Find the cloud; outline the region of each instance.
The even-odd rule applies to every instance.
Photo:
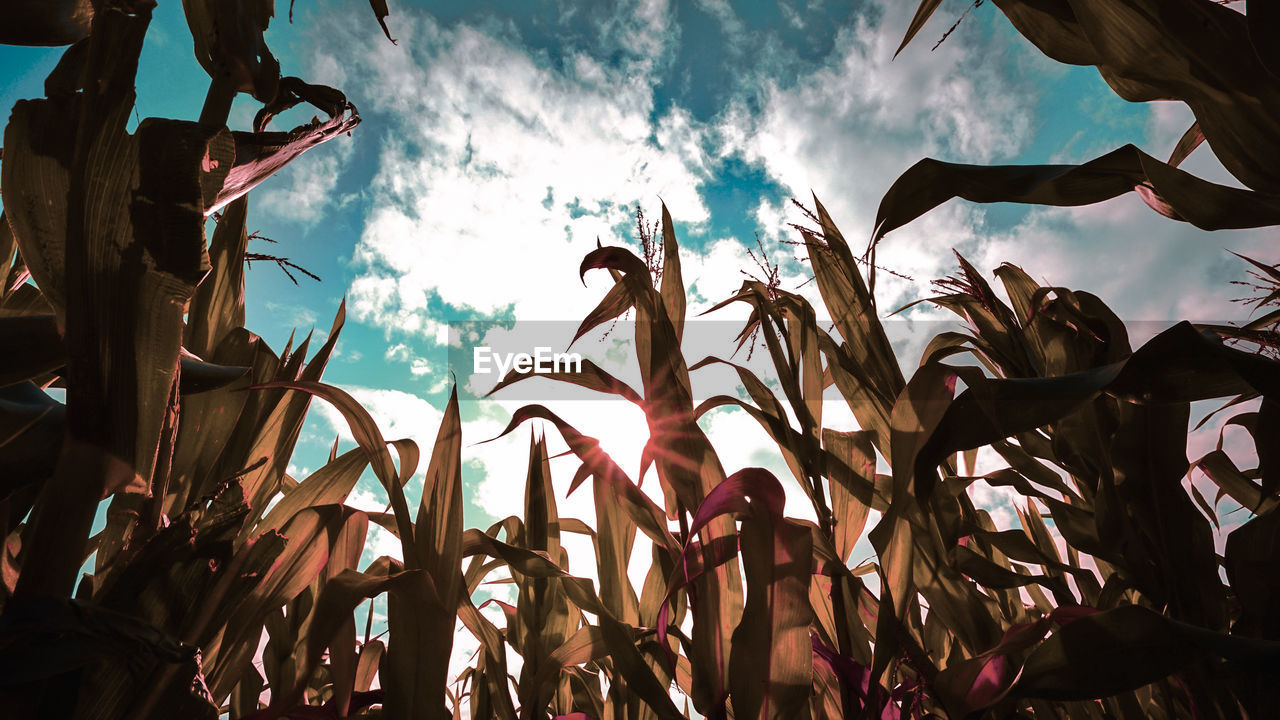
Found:
[[[267,184],[259,195],[258,207],[281,219],[293,221],[309,226],[318,223],[330,207],[348,202],[351,198],[338,196],[335,192],[341,172],[352,154],[353,144],[349,142],[332,142],[315,148],[307,154],[305,161],[291,163]]]
[[[410,364],[410,371],[413,376],[418,377],[437,372],[428,361],[423,358],[414,358]]]
[[[412,335],[434,336],[441,320],[436,303],[493,314],[512,305],[519,318],[565,319],[589,309],[575,272],[581,257],[594,247],[596,238],[616,243],[616,227],[629,227],[633,203],[663,197],[695,221],[708,217],[696,186],[707,174],[700,130],[687,113],[675,107],[656,119],[652,78],[645,74],[646,63],[605,64],[583,53],[570,53],[557,65],[508,38],[465,25],[445,29],[427,16],[411,16],[402,22],[400,48],[381,47],[356,62],[370,97],[366,104],[388,113],[392,128],[379,152],[367,220],[353,256],[352,308],[355,318]]]
[[[878,202],[890,182],[917,160],[928,155],[969,162],[1005,161],[1017,155],[1031,140],[1036,92],[1004,65],[978,59],[1001,54],[1003,40],[957,33],[932,53],[925,44],[911,46],[895,60],[892,56],[912,8],[887,2],[838,31],[832,53],[823,64],[789,84],[766,78],[761,83],[762,106],[758,114],[739,104],[724,114],[717,129],[727,148],[763,165],[791,196],[810,204],[809,191],[816,192],[852,244],[870,235]],[[982,220],[982,210],[956,205],[940,209],[895,234],[879,259],[882,265],[918,279],[913,283],[881,274],[880,299],[883,307],[894,307],[924,295],[927,280],[941,276],[952,264],[949,248],[977,243],[974,227]],[[789,208],[777,205],[780,198],[762,198],[756,214],[768,232],[783,220],[805,222]]]
[[[404,343],[396,343],[389,346],[384,354],[385,359],[393,361],[406,361],[413,356],[408,346]]]
[[[596,296],[579,289],[574,268],[597,238],[616,243],[629,234],[631,202],[663,198],[681,221],[699,226],[709,215],[698,186],[713,176],[719,159],[737,154],[759,164],[798,198],[815,188],[853,238],[869,226],[885,180],[905,168],[907,158],[939,153],[980,162],[1008,158],[1027,144],[1031,119],[1025,84],[1012,83],[999,64],[975,62],[992,48],[957,34],[934,53],[909,52],[890,63],[896,35],[884,31],[907,23],[906,9],[889,5],[839,30],[828,61],[794,82],[751,76],[758,85],[743,92],[764,98],[759,113],[734,104],[709,129],[676,104],[658,112],[653,68],[637,54],[612,65],[566,48],[556,62],[522,45],[514,32],[460,25],[446,27],[421,14],[404,19],[402,47],[377,46],[354,63],[365,78],[366,105],[388,114],[392,128],[381,144],[364,230],[354,253],[351,292],[353,317],[393,332],[425,339],[438,335],[447,308],[491,314],[509,312],[519,319],[564,319],[582,316]],[[976,244],[982,210],[953,205],[898,233],[882,263],[921,280],[939,276],[951,264],[947,248]],[[713,241],[705,259],[686,252],[686,267],[704,270],[696,281],[685,272],[698,300],[719,301],[742,282],[738,269],[754,270],[737,239]],[[640,42],[668,43],[680,33],[666,4],[649,2],[625,9],[642,30],[623,34],[616,16],[602,28],[620,46],[636,54]],[[886,277],[882,288],[886,307],[920,297],[923,285]],[[765,197],[757,213],[762,223],[787,217],[777,198]],[[704,8],[725,23],[737,16],[724,3],[707,2]],[[789,286],[801,285],[806,275],[788,260]]]
[[[512,412],[522,404],[498,400],[477,401],[474,405],[479,414],[464,430],[464,462],[469,460],[483,467],[485,476],[469,490],[477,503],[496,518],[522,514],[531,431],[545,435],[551,455],[560,454],[568,449],[553,425],[540,421],[527,423],[506,436],[480,446],[476,443],[496,438],[505,428]],[[601,446],[634,481],[638,476],[641,455],[648,433],[643,413],[634,405],[604,400],[556,402],[554,410],[566,422],[600,441]],[[585,486],[566,499],[569,483],[578,467],[577,459],[566,457],[553,460],[551,465],[562,516],[578,517],[594,525],[594,507],[591,501],[591,487]],[[651,478],[644,485],[654,491],[657,483]]]
[[[729,148],[762,165],[791,195],[807,202],[810,189],[820,197],[854,248],[871,234],[880,197],[894,179],[919,158],[930,156],[963,163],[1050,162],[1052,158],[1026,155],[1046,113],[1059,110],[1033,86],[1039,76],[1056,69],[1018,59],[1033,54],[1005,46],[1001,35],[954,34],[934,52],[918,42],[890,61],[910,7],[885,2],[882,13],[869,13],[840,32],[828,62],[791,85],[764,79],[762,108],[757,114],[740,105],[725,113],[716,130]],[[878,249],[877,264],[913,278],[909,281],[879,271],[877,297],[883,313],[932,294],[928,281],[951,273],[955,265],[950,249],[960,249],[987,277],[1002,261],[1017,264],[1045,284],[1090,291],[1104,299],[1125,321],[1219,320],[1242,315],[1228,281],[1241,278],[1244,268],[1222,248],[1266,258],[1275,238],[1274,230],[1207,232],[1154,215],[1134,194],[1085,208],[1029,208],[1022,212],[952,200],[889,235]],[[1149,103],[1143,146],[1157,156],[1166,156],[1194,118],[1178,103]],[[758,205],[756,217],[774,242],[790,233],[769,233],[785,221],[804,222],[792,209],[767,196]],[[1205,146],[1191,156],[1183,168],[1215,182],[1239,186]],[[907,314],[942,319],[944,314],[919,305]],[[1135,339],[1143,339],[1164,326],[1135,327]],[[825,313],[812,283],[801,292]],[[1081,132],[1107,118],[1080,117]],[[1015,61],[1003,64],[986,59],[1012,54]]]
[[[397,390],[348,385],[338,385],[369,412],[385,438],[389,441],[405,438],[413,440],[422,448],[431,448],[444,414],[425,399],[413,394]],[[346,421],[338,410],[328,402],[316,400],[313,406],[342,441],[354,442],[353,436]]]
[[[694,5],[707,14],[714,18],[729,39],[731,51],[736,51],[740,46],[741,41],[745,40],[746,29],[742,19],[728,0],[694,0]]]
[[[329,203],[337,182],[339,163],[337,158],[331,155],[318,158],[309,158],[310,162],[294,164],[284,172],[287,186],[277,183],[264,190],[261,203],[263,208],[281,218],[309,223],[314,223],[320,219],[322,209]]]
[[[397,334],[385,357],[407,363],[415,377],[438,370],[416,352],[421,344],[438,336],[446,307],[489,314],[509,312],[521,321],[574,320],[597,303],[607,278],[590,278],[588,291],[579,284],[575,268],[597,239],[619,243],[631,232],[631,203],[664,199],[679,221],[701,228],[710,214],[698,187],[713,176],[720,159],[736,154],[758,164],[799,198],[814,187],[848,228],[868,227],[884,180],[905,167],[903,158],[945,151],[976,161],[1008,158],[1026,144],[1030,117],[1000,71],[972,61],[983,49],[954,38],[932,55],[908,55],[890,64],[893,47],[882,28],[906,24],[905,10],[891,8],[839,31],[829,61],[792,83],[755,75],[741,78],[743,91],[765,98],[758,114],[736,105],[708,127],[676,104],[658,108],[654,55],[680,34],[666,3],[644,2],[623,11],[642,30],[627,32],[615,16],[601,27],[624,54],[619,62],[606,62],[567,48],[554,60],[527,47],[508,29],[463,24],[447,27],[411,11],[401,20],[399,47],[380,45],[354,61],[367,114],[385,115],[364,227],[352,258],[351,306],[354,318]],[[523,432],[478,448],[469,443],[498,435],[515,404],[492,404],[464,429],[466,459],[484,469],[484,477],[466,490],[471,499],[496,517],[520,513],[528,436]],[[720,237],[696,244],[681,238],[691,315],[733,294],[748,273],[762,274],[740,240]],[[937,211],[911,229],[929,241],[902,243],[892,254],[893,266],[929,279],[950,261],[945,248],[975,242],[980,210],[956,207]],[[641,415],[628,405],[596,401],[557,404],[555,410],[599,439],[629,473],[636,471],[647,430]],[[745,414],[720,413],[707,420],[713,443],[726,450],[726,470],[763,463],[778,470],[788,488],[789,506],[808,516],[808,504],[764,435]],[[765,250],[783,270],[783,287],[799,287],[808,275],[789,247],[773,242]],[[763,198],[756,215],[770,240],[783,220],[796,220],[778,198]],[[586,488],[562,504],[562,512],[593,519]],[[368,397],[387,411],[425,402],[402,393]],[[704,3],[729,32],[741,23],[728,5]],[[916,285],[886,283],[897,297],[919,297]],[[745,305],[718,311],[716,320],[745,318]],[[557,477],[566,484],[574,461],[557,460]],[[439,414],[431,417],[420,443],[432,437]],[[822,308],[812,282],[802,291]],[[418,427],[408,426],[387,436],[412,435]]]
[[[818,193],[854,247],[870,234],[880,197],[894,178],[922,156],[977,163],[1049,160],[1025,157],[1044,111],[1035,82],[1046,70],[1001,34],[957,32],[933,53],[921,42],[891,61],[911,7],[882,2],[837,31],[829,58],[793,73],[768,74],[781,65],[765,62],[734,80],[740,98],[707,124],[679,105],[660,102],[658,65],[681,31],[665,1],[628,4],[601,24],[601,41],[619,50],[617,59],[564,46],[555,53],[529,48],[511,26],[455,24],[448,27],[412,10],[400,18],[398,47],[381,44],[352,60],[366,114],[380,119],[363,229],[351,259],[352,317],[393,334],[385,359],[405,363],[414,377],[446,376],[439,362],[422,357],[421,347],[438,337],[447,312],[512,316],[521,321],[574,321],[600,300],[609,279],[596,271],[583,290],[575,269],[597,239],[618,243],[630,235],[632,203],[665,199],[677,220],[694,226],[694,241],[681,237],[691,316],[732,294],[756,265],[742,241],[710,232],[710,208],[700,189],[731,156],[759,168],[785,192],[761,197],[754,210],[770,260],[782,267],[783,288],[796,289],[827,315],[806,268],[792,259],[785,222],[806,222],[784,199]],[[1205,234],[1155,216],[1133,196],[1087,209],[1036,209],[1008,218],[999,210],[953,200],[889,236],[876,260],[910,279],[879,273],[880,314],[930,294],[927,281],[951,273],[957,247],[986,274],[1005,260],[1021,265],[1038,280],[1097,293],[1126,319],[1153,320],[1228,312],[1226,280],[1243,272],[1218,246],[1249,252],[1264,249],[1265,233]],[[526,429],[480,447],[473,443],[499,435],[518,403],[500,400],[477,405],[464,428],[464,454],[467,496],[495,517],[521,513],[529,436]],[[808,504],[765,435],[745,413],[716,413],[703,422],[728,471],[751,465],[769,466],[786,484],[789,513],[809,516]],[[648,428],[637,410],[624,402],[558,402],[552,408],[600,442],[628,473],[635,473]],[[427,448],[441,417],[427,401],[405,393],[362,387],[351,392],[371,404],[388,437],[410,436]],[[903,364],[909,371],[945,313],[920,305],[890,327]],[[589,486],[564,499],[576,460],[552,461],[561,513],[594,522]],[[1151,147],[1170,147],[1189,122],[1176,107],[1153,104],[1147,132]],[[1016,526],[1010,491],[977,483],[971,493],[1002,528]],[[852,430],[850,413],[837,401],[827,414],[827,425]],[[1218,179],[1210,152],[1202,148],[1187,165]],[[725,3],[703,2],[731,30],[738,16]],[[745,305],[719,311],[713,319],[743,319]],[[574,572],[593,573],[578,554]],[[551,430],[552,453],[566,449]],[[644,488],[659,498],[652,473]]]
[[[1001,50],[999,38],[986,39],[982,45],[968,36],[955,35],[931,54],[912,45],[895,60],[892,55],[899,38],[893,30],[906,26],[909,8],[893,2],[877,13],[866,13],[837,32],[833,51],[826,62],[790,85],[764,78],[765,106],[756,118],[740,107],[726,117],[725,137],[741,139],[748,155],[763,161],[771,172],[792,188],[823,190],[814,180],[827,180],[833,192],[878,193],[879,188],[859,188],[870,180],[885,181],[872,171],[887,168],[902,169],[903,159],[913,154],[945,152],[953,158],[981,162],[1012,157],[1030,140],[1035,95],[995,63],[976,64],[977,57]]]
[[[647,69],[652,69],[656,59],[661,59],[668,49],[680,40],[680,27],[671,22],[672,11],[668,0],[626,0],[616,4],[616,11],[605,18],[599,28],[599,36],[606,45],[616,45],[631,54],[635,62]]]
[[[779,0],[778,5],[780,11],[784,19],[790,26],[801,30],[805,28],[806,22],[802,13],[795,7],[784,0]]]
[[[990,271],[1004,260],[1021,266],[1043,284],[1088,291],[1100,297],[1128,325],[1134,346],[1178,320],[1215,322],[1243,317],[1245,312],[1231,300],[1241,293],[1229,282],[1243,277],[1246,264],[1230,255],[1224,248],[1255,257],[1267,258],[1275,240],[1275,229],[1208,232],[1158,216],[1132,194],[1093,207],[1076,209],[1045,208],[1033,210],[1019,227],[990,239],[971,260]]]
[[[313,328],[317,324],[318,318],[316,311],[312,308],[300,304],[280,303],[269,301],[264,304],[271,315],[282,319],[285,324],[300,329]],[[322,335],[327,334],[322,330],[316,333]]]

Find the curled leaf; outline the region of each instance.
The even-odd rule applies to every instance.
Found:
[[[1253,228],[1280,224],[1280,195],[1233,188],[1205,181],[1148,155],[1132,145],[1127,145],[1081,165],[978,166],[943,162],[926,157],[902,174],[883,196],[876,217],[877,230],[872,240],[873,245],[888,233],[908,223],[956,196],[977,203],[1010,202],[1069,207],[1098,203],[1134,191],[1155,211],[1172,219],[1184,221],[1204,230]]]

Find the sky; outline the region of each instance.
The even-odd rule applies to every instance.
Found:
[[[388,439],[408,437],[429,449],[455,376],[463,401],[467,525],[482,527],[521,510],[528,428],[487,445],[523,402],[543,401],[603,444],[628,472],[636,472],[647,431],[640,411],[623,403],[572,396],[546,385],[506,398],[479,400],[487,387],[447,350],[451,326],[481,321],[481,342],[537,342],[563,350],[577,324],[609,287],[606,273],[577,277],[578,262],[599,242],[637,248],[634,210],[656,219],[664,201],[676,223],[692,317],[733,293],[747,274],[762,275],[751,249],[779,267],[784,289],[800,292],[825,314],[787,223],[804,221],[790,202],[818,197],[855,247],[871,234],[878,199],[898,175],[923,157],[970,163],[1077,163],[1129,143],[1165,158],[1193,117],[1174,103],[1129,104],[1114,96],[1092,68],[1062,67],[1037,53],[989,2],[977,7],[936,47],[968,3],[945,1],[907,50],[893,59],[915,4],[882,0],[673,0],[530,0],[460,3],[391,1],[390,43],[363,2],[298,2],[290,24],[282,2],[267,38],[285,73],[344,90],[363,118],[355,132],[308,153],[251,194],[249,227],[278,244],[255,243],[251,250],[286,256],[322,279],[292,282],[271,264],[255,263],[247,274],[248,326],[279,350],[293,330],[323,335],[344,296],[349,318],[325,378],[365,403]],[[1017,264],[1043,283],[1093,292],[1111,305],[1140,339],[1175,320],[1240,320],[1246,313],[1231,301],[1246,267],[1226,250],[1266,259],[1274,230],[1208,233],[1155,215],[1133,194],[1090,208],[1060,209],[950,202],[885,238],[877,262],[903,276],[879,275],[878,305],[886,311],[930,295],[929,281],[953,273],[957,249],[988,276],[1002,261]],[[197,118],[206,88],[177,0],[160,0],[144,49],[138,81],[138,117]],[[702,420],[728,471],[763,464],[785,478],[786,468],[752,419],[726,410]],[[0,106],[40,95],[59,50],[0,47]],[[336,434],[347,448],[352,438],[338,414],[317,401],[290,470],[300,479],[323,463]],[[944,315],[920,304],[889,323],[904,367],[911,369]],[[578,347],[627,378],[629,337],[625,324]],[[718,333],[746,316],[732,307],[717,313],[685,355],[731,354]],[[1238,186],[1203,146],[1182,167],[1210,180]],[[1016,522],[1008,496],[984,489],[997,524]],[[386,500],[370,476],[351,501],[380,511]],[[561,513],[591,520],[589,495],[561,499]],[[246,130],[257,107],[245,96],[232,109],[232,128]],[[834,401],[825,417],[832,427],[852,429],[852,417]],[[809,515],[797,485],[788,483],[788,514]],[[562,493],[576,467],[563,458],[552,465]],[[396,550],[388,534],[377,533],[366,558]],[[309,118],[299,109],[276,121],[283,127]],[[412,506],[422,483],[421,473],[408,485]],[[567,542],[571,557],[590,551]]]

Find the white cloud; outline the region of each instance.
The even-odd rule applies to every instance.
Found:
[[[988,272],[1004,261],[1019,265],[1043,284],[1088,291],[1098,296],[1128,324],[1134,347],[1175,320],[1218,321],[1241,318],[1246,313],[1230,299],[1240,296],[1239,289],[1228,283],[1244,276],[1245,263],[1231,256],[1224,248],[1259,258],[1268,258],[1276,236],[1275,229],[1208,232],[1155,215],[1134,193],[1097,206],[1077,209],[1035,209],[1021,226],[984,244],[970,260]]]
[[[1015,63],[1012,75],[986,59],[1006,54],[1000,38],[980,39],[970,33],[956,33],[932,53],[928,43],[913,43],[896,60],[890,61],[911,7],[885,2],[877,26],[864,21],[840,31],[829,63],[790,86],[765,80],[763,110],[756,115],[739,106],[726,113],[717,129],[726,145],[763,164],[790,194],[808,203],[810,189],[817,193],[856,252],[870,235],[880,198],[892,181],[919,158],[930,156],[952,161],[982,163],[1009,161],[1029,146],[1035,123],[1038,90],[1027,85],[1045,63]],[[1244,267],[1221,248],[1267,258],[1275,230],[1207,232],[1154,215],[1134,194],[1086,208],[1035,208],[1016,227],[996,231],[986,224],[987,207],[954,199],[890,234],[879,247],[876,263],[914,278],[911,282],[879,271],[877,295],[882,314],[932,293],[927,282],[954,272],[953,247],[962,251],[986,277],[1003,261],[1018,264],[1042,283],[1094,292],[1126,320],[1220,319],[1241,316],[1227,281],[1241,277]],[[1151,102],[1145,149],[1160,158],[1166,156],[1193,118],[1184,105]],[[1182,167],[1211,181],[1239,186],[1203,146]],[[756,211],[768,238],[784,219],[804,222],[793,209],[763,197]],[[948,315],[919,305],[909,315],[940,319]],[[813,283],[801,291],[825,315]],[[905,354],[906,366],[914,366],[923,338]],[[1018,159],[1022,162],[1049,162],[1051,158]],[[1150,334],[1139,328],[1134,338]]]
[[[311,162],[296,164],[286,171],[289,185],[266,188],[263,194],[262,207],[285,219],[309,222],[318,220],[322,208],[329,202],[337,181],[339,160],[331,155],[319,158],[313,158]]]
[[[617,4],[615,12],[603,22],[600,28],[600,36],[603,41],[613,43],[634,55],[638,63],[647,68],[651,68],[667,49],[680,39],[680,27],[670,22],[672,11],[668,0],[628,0]]]
[[[401,49],[382,47],[357,60],[375,106],[390,112],[395,132],[382,148],[365,227],[354,254],[356,277],[351,288],[353,314],[359,319],[412,334],[435,335],[441,319],[428,313],[429,297],[490,313],[513,303],[520,318],[564,319],[578,316],[588,308],[575,272],[580,260],[601,239],[614,242],[614,226],[629,224],[632,202],[650,202],[660,195],[694,221],[708,216],[696,189],[706,172],[699,130],[686,112],[674,108],[654,123],[653,81],[645,72],[647,61],[612,68],[584,54],[571,55],[557,68],[512,42],[464,25],[446,30],[428,18],[403,20]],[[654,23],[664,16],[658,7],[644,6]]]
[[[729,0],[694,0],[694,5],[715,19],[729,39],[732,46],[743,39],[745,28],[742,18],[737,14]]]
[[[370,413],[386,440],[391,441],[406,438],[413,440],[422,448],[430,448],[436,436],[443,414],[423,398],[403,391],[358,386],[338,385]],[[317,400],[313,406],[328,423],[342,441],[354,442],[349,426],[339,411],[328,402]]]
[[[522,404],[498,400],[479,401],[477,406],[483,414],[464,429],[464,459],[477,461],[484,466],[485,478],[471,490],[477,504],[498,518],[522,514],[531,428],[546,435],[550,454],[556,455],[568,449],[553,425],[540,421],[528,422],[505,437],[480,445],[476,444],[494,438],[506,427],[511,412]],[[641,455],[648,433],[643,413],[630,403],[601,400],[556,402],[552,409],[566,422],[600,441],[602,447],[634,481],[638,476]],[[579,462],[571,456],[551,461],[561,516],[577,517],[593,525],[595,516],[590,487],[585,485],[567,498],[565,494]],[[646,489],[656,490],[657,482],[646,482]]]
[[[298,329],[314,328],[319,318],[314,309],[303,305],[284,303],[278,303],[269,301],[265,303],[266,309],[274,316],[282,318],[285,324]],[[316,335],[323,335],[328,334],[323,330],[319,330]]]
[[[411,362],[410,371],[415,377],[419,377],[435,371],[435,369],[423,358],[414,358]]]
[[[388,556],[398,560],[403,560],[402,544],[398,538],[378,524],[370,522],[362,556],[362,564],[383,556]],[[357,486],[349,495],[345,504],[353,508],[371,513],[391,512],[385,493]]]
[[[310,151],[305,158],[289,165],[268,183],[264,184],[258,206],[280,218],[312,225],[322,219],[325,211],[328,207],[346,202],[349,198],[339,197],[335,194],[337,183],[346,160],[351,156],[353,145],[349,138],[340,138]]]
[[[941,156],[951,160],[979,162],[1003,161],[1017,154],[1031,139],[1033,90],[983,58],[999,54],[1003,48],[980,45],[967,34],[956,34],[932,53],[925,42],[911,45],[894,61],[900,28],[906,28],[912,8],[898,3],[884,3],[881,9],[838,31],[832,54],[825,63],[789,86],[766,78],[762,84],[763,108],[757,115],[738,105],[725,113],[717,129],[726,146],[742,153],[749,161],[760,162],[791,196],[810,204],[810,190],[819,196],[856,251],[871,232],[880,198],[892,180],[923,156]],[[917,279],[913,283],[881,273],[878,296],[883,308],[891,309],[927,294],[927,281],[942,275],[953,265],[949,248],[977,243],[973,228],[983,211],[957,204],[941,208],[893,234],[878,257],[879,264]],[[771,198],[763,198],[756,214],[768,233],[786,220],[811,224]]]
[[[800,11],[784,0],[779,0],[778,5],[780,11],[788,25],[797,29],[804,29],[806,25],[804,17]]]

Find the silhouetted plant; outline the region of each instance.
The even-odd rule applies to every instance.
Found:
[[[1280,361],[1228,341],[1271,347],[1277,310],[1240,327],[1176,325],[1135,349],[1118,317],[1091,293],[1040,285],[1011,264],[995,269],[999,291],[966,259],[927,301],[958,314],[966,329],[935,336],[909,378],[894,355],[874,302],[875,242],[950,197],[1079,206],[1133,190],[1160,213],[1207,228],[1259,226],[1280,220],[1276,68],[1267,9],[1242,16],[1208,1],[994,2],[1048,56],[1095,65],[1125,98],[1181,97],[1200,118],[1164,164],[1128,145],[1085,165],[985,168],[922,160],[887,190],[869,252],[857,258],[818,199],[798,233],[833,330],[819,328],[816,309],[782,285],[770,259],[727,300],[752,309],[742,335],[760,339],[777,376],[776,392],[748,369],[714,356],[690,364],[681,352],[687,310],[677,238],[667,208],[652,227],[636,209],[642,252],[598,246],[579,271],[606,270],[612,283],[578,337],[634,311],[638,389],[590,364],[554,377],[637,404],[649,424],[641,473],[657,475],[660,506],[590,438],[541,405],[517,409],[503,435],[535,419],[551,426],[579,462],[570,490],[593,493],[595,524],[559,515],[545,438],[531,436],[523,512],[483,530],[462,528],[461,422],[456,390],[445,409],[415,513],[403,489],[422,459],[414,441],[389,441],[351,395],[319,381],[345,320],[342,307],[320,349],[291,341],[279,355],[244,327],[247,192],[302,151],[354,128],[359,117],[340,92],[283,76],[262,39],[272,3],[184,2],[210,91],[199,122],[146,119],[128,134],[136,66],[151,3],[9,3],[0,40],[71,45],[46,85],[49,98],[18,103],[5,132],[0,245],[0,593],[0,702],[7,717],[166,718],[386,717],[390,718],[683,718],[673,686],[705,717],[1267,717],[1280,665],[1277,564]],[[719,406],[747,412],[773,440],[818,521],[789,518],[781,481],[761,468],[724,468],[697,420]],[[359,445],[298,481],[286,472],[312,395],[334,405]],[[1223,446],[1187,462],[1191,403],[1221,397],[1252,441],[1252,458],[1232,457]],[[1205,138],[1250,191],[1211,185],[1175,167]],[[693,402],[692,373],[713,363],[732,366],[747,394]],[[494,624],[471,599],[493,573],[509,573],[518,595]],[[1017,527],[999,528],[971,496],[980,483],[1016,492]],[[366,513],[345,504],[366,466],[386,491],[390,512]],[[358,640],[354,610],[364,599],[387,596],[387,634]],[[563,532],[590,537],[598,582],[569,574]],[[329,116],[285,134],[266,131],[273,116],[305,100]],[[370,522],[397,536],[401,554],[358,567]],[[245,91],[264,104],[250,133],[224,128],[232,97]],[[454,684],[447,673],[458,621],[481,647]],[[1228,497],[1252,514],[1217,551],[1218,502]],[[824,397],[833,386],[856,420],[854,429],[824,423]],[[645,581],[636,589],[628,570],[638,532],[653,544]],[[1252,260],[1260,308],[1275,301],[1275,266]],[[975,477],[974,456],[985,447],[1002,467]],[[853,547],[866,534],[876,557],[851,567]],[[89,537],[94,510],[109,497],[106,528]],[[940,2],[925,0],[908,32],[908,42]],[[1211,503],[1194,482],[1202,475],[1220,490]],[[370,3],[388,38],[385,1]],[[206,248],[204,219],[222,209]],[[513,371],[498,390],[532,375]],[[65,405],[43,391],[65,388]]]

